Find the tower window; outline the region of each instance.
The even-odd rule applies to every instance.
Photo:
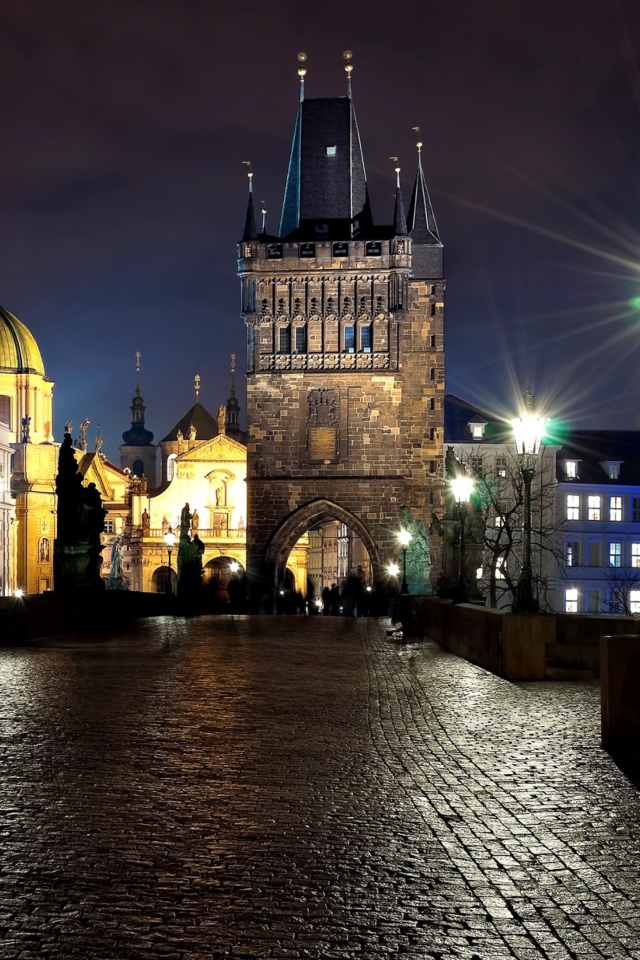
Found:
[[[371,325],[368,324],[361,327],[361,347],[362,351],[366,353],[370,353],[372,348]]]
[[[430,368],[429,375],[429,379],[432,381],[436,380],[435,379],[435,368]]]
[[[0,396],[0,420],[9,425],[10,425],[11,405],[11,397],[4,395]]]
[[[344,351],[351,353],[355,352],[355,329],[353,325],[349,325],[344,327]]]
[[[291,347],[290,330],[289,326],[280,326],[278,333],[278,347],[279,353],[291,353]]]
[[[436,304],[434,303],[431,304],[430,314],[431,316],[435,316],[436,314]]]
[[[334,145],[330,145],[332,146],[326,146],[326,156],[332,157],[336,156],[337,151],[337,147]]]
[[[168,456],[166,468],[167,474],[167,480],[170,481],[173,479],[175,470],[175,464],[176,454],[172,454]]]
[[[307,344],[306,327],[302,326],[297,326],[295,329],[295,353],[307,353]]]

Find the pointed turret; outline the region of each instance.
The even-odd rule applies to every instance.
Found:
[[[421,160],[421,153],[422,143],[418,142],[418,168],[409,209],[408,224],[409,233],[414,242],[421,243],[441,243],[433,210],[427,187]]]
[[[412,272],[415,277],[434,278],[442,277],[442,246],[424,174],[421,157],[422,142],[418,140],[418,167],[408,215],[408,231],[412,241]]]
[[[407,226],[401,189],[400,178],[400,167],[395,168],[397,181],[396,182],[396,190],[394,214],[393,228],[395,237],[403,237],[408,235]]]
[[[231,382],[230,395],[227,401],[225,411],[224,431],[226,435],[240,442],[245,442],[245,435],[240,426],[239,419],[240,406],[236,397],[235,378],[236,355],[231,353]]]
[[[257,240],[258,234],[257,235],[255,210],[252,185],[253,173],[249,171],[249,189],[246,213],[243,233],[242,242]]]
[[[156,477],[156,448],[153,442],[153,433],[145,428],[145,413],[146,409],[140,387],[140,351],[136,355],[136,390],[131,406],[131,428],[123,433],[122,437],[124,442],[119,448],[122,469],[129,468],[133,474],[139,477],[145,475],[151,487],[155,487]]]

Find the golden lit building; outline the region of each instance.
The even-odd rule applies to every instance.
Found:
[[[25,325],[8,311],[0,307],[0,420],[8,424],[8,437],[14,452],[11,486],[15,501],[15,521],[12,525],[13,589],[19,588],[28,593],[38,593],[53,587],[53,543],[55,536],[55,477],[57,470],[58,445],[54,444],[52,429],[52,402],[53,382],[46,377],[43,361],[35,339]]]

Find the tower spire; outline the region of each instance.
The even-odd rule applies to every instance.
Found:
[[[242,241],[251,241],[257,239],[257,235],[252,181],[253,179],[253,174],[250,161],[243,161],[243,164],[249,167],[248,175],[249,183],[249,188],[247,206]]]
[[[418,133],[417,149],[418,153],[418,167],[409,209],[408,220],[408,228],[409,234],[414,242],[426,244],[437,244],[441,243],[434,214],[425,179],[422,163],[422,150],[423,144],[420,139],[420,128],[415,126],[413,130]]]
[[[231,383],[230,398],[236,398],[235,383],[236,353],[231,353]]]
[[[261,228],[261,232],[264,236],[266,233],[266,216],[267,214],[266,203],[263,199],[261,202],[261,211],[262,219]]]
[[[196,403],[200,403],[199,402],[200,382],[201,380],[200,376],[196,374],[194,378],[194,387],[195,391]]]
[[[401,167],[397,166],[394,168],[396,175],[396,189],[393,228],[395,237],[402,237],[407,236],[407,225],[402,195],[401,189],[400,176]],[[391,157],[389,158],[397,163],[398,157]]]

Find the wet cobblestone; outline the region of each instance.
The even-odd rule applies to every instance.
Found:
[[[214,958],[426,958],[476,960],[640,957],[640,797],[599,746],[599,690],[595,683],[510,684],[441,651],[431,643],[397,646],[388,641],[381,621],[291,618],[151,620],[110,641],[51,640],[38,649],[0,651],[0,836],[0,960],[152,960],[210,960]]]

